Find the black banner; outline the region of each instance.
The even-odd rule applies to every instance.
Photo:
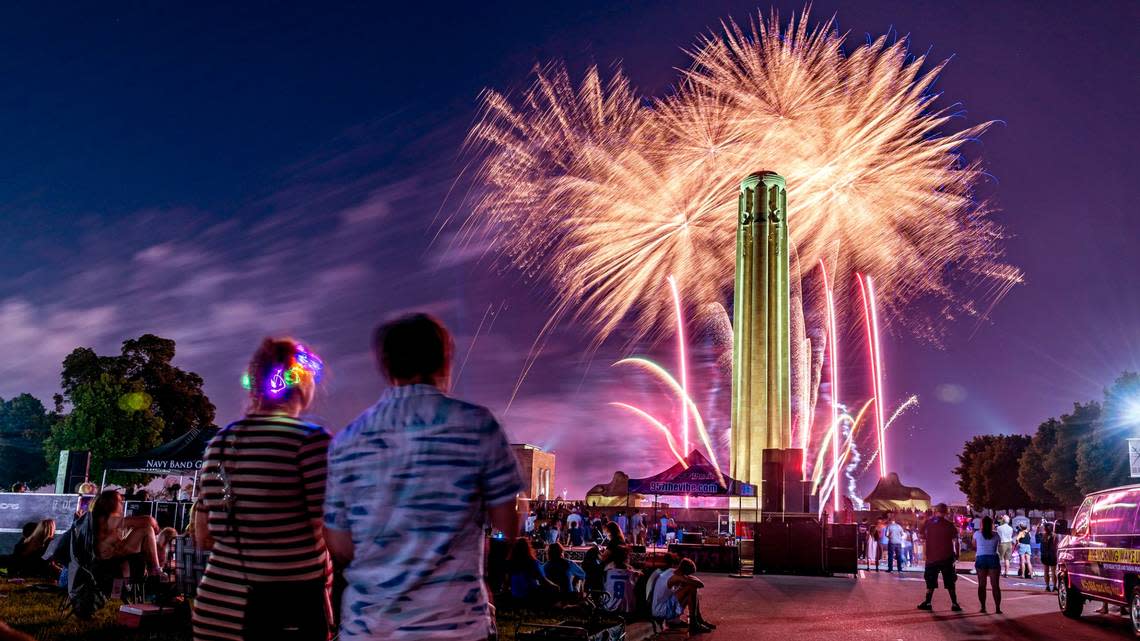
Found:
[[[74,521],[74,517],[79,501],[79,495],[74,494],[0,493],[0,530],[18,531],[27,523],[50,519],[55,519],[57,532],[69,529]]]

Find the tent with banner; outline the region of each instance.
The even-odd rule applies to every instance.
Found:
[[[135,472],[149,474],[175,474],[195,477],[202,466],[207,446],[219,429],[212,426],[207,428],[195,428],[175,439],[146,452],[127,458],[111,460],[105,466],[103,480],[105,485],[107,471]]]
[[[741,482],[722,473],[697,450],[693,450],[686,458],[685,464],[679,461],[668,469],[649,477],[628,479],[627,491],[631,494],[678,496],[698,496],[753,497],[757,496],[757,489],[755,485]]]
[[[597,485],[587,493],[587,502],[592,505],[600,505],[599,498],[608,497],[626,501],[638,496],[690,496],[713,497],[757,497],[756,485],[744,483],[719,472],[713,464],[697,450],[693,450],[683,464],[679,461],[667,469],[653,476],[642,478],[628,478],[625,474],[617,472],[612,483]]]

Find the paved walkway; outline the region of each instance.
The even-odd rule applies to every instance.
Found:
[[[891,641],[900,640],[1043,641],[1117,641],[1130,635],[1128,621],[1119,615],[1095,615],[1096,604],[1087,605],[1084,618],[1075,621],[1064,618],[1059,611],[1054,593],[1044,593],[1042,580],[1003,579],[1003,615],[989,614],[979,614],[975,580],[973,576],[959,575],[958,590],[965,612],[956,614],[949,611],[949,601],[944,589],[935,594],[934,613],[916,610],[925,593],[920,573],[908,572],[901,575],[872,572],[863,579],[770,576],[759,575],[751,579],[735,579],[720,575],[701,575],[706,582],[703,599],[706,618],[718,624],[718,631],[693,638],[710,641],[738,641],[761,639],[807,641]]]

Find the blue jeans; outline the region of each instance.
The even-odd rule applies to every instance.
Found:
[[[888,572],[892,570],[892,561],[897,562],[897,569],[901,572],[903,567],[902,560],[902,545],[900,544],[891,543],[888,546],[887,552]]]

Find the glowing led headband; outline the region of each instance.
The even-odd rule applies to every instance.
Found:
[[[315,354],[308,350],[305,346],[298,344],[289,367],[279,366],[274,368],[265,381],[265,391],[270,398],[278,398],[284,394],[286,390],[299,384],[308,379],[319,382],[323,371],[323,361]],[[251,391],[253,383],[252,377],[248,371],[243,373],[241,380],[243,388]]]

